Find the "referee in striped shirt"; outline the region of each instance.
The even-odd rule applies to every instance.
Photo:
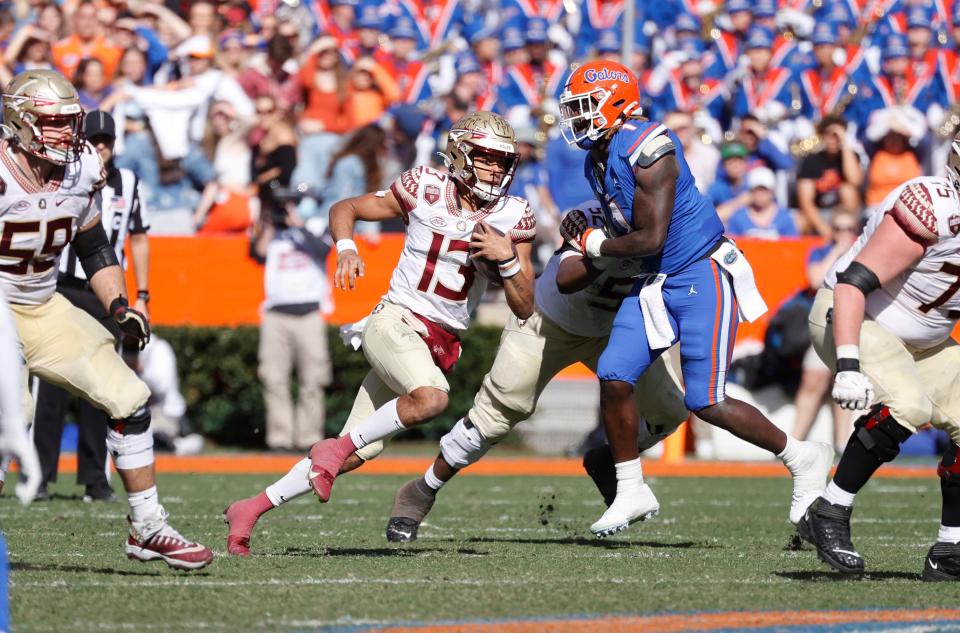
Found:
[[[142,204],[137,177],[130,170],[115,168],[112,159],[116,135],[115,122],[109,113],[94,110],[85,116],[84,134],[99,154],[107,171],[106,184],[102,192],[101,220],[122,266],[126,267],[124,245],[128,233],[138,292],[134,308],[147,316],[149,299],[148,282],[149,243],[147,235],[149,224],[146,211]],[[77,402],[79,433],[77,483],[85,486],[84,501],[117,500],[108,479],[106,436],[108,425],[107,414],[78,397]],[[40,460],[43,478],[37,499],[48,498],[47,484],[56,481],[61,438],[66,410],[70,402],[70,395],[63,389],[38,380],[36,399],[34,440]],[[91,289],[74,250],[68,244],[61,258],[57,290],[72,303],[98,319],[120,344],[120,331]]]

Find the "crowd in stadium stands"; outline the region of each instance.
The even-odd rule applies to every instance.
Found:
[[[960,87],[960,2],[925,0],[636,0],[634,24],[626,25],[624,0],[241,0],[186,2],[17,0],[0,8],[1,80],[25,68],[53,67],[74,80],[86,108],[111,110],[118,122],[117,163],[137,173],[159,229],[186,232],[245,232],[253,222],[285,217],[284,208],[295,203],[302,217],[323,217],[335,199],[383,187],[411,164],[434,161],[448,124],[470,110],[490,109],[505,115],[516,127],[524,158],[511,192],[529,198],[538,212],[543,254],[553,249],[559,211],[591,196],[582,174],[582,152],[565,144],[553,126],[558,98],[572,64],[597,56],[621,57],[625,37],[632,33],[629,64],[641,78],[644,115],[663,121],[679,135],[700,189],[714,200],[731,234],[771,238],[800,235],[832,236],[832,214],[863,214],[895,186],[938,165],[960,119],[955,93]],[[369,238],[398,227],[362,226]]]

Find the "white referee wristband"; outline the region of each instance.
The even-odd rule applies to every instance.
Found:
[[[843,358],[858,360],[860,359],[859,346],[849,344],[847,345],[839,345],[836,349],[836,356],[838,359]]]
[[[346,250],[352,250],[358,253],[358,249],[354,240],[350,239],[341,239],[336,241],[336,249],[338,254],[339,254]]]
[[[584,242],[584,254],[591,259],[601,257],[601,244],[608,239],[601,230],[594,229],[588,233]]]

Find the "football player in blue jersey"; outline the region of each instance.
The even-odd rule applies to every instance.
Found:
[[[723,234],[724,228],[711,201],[698,192],[676,135],[661,124],[641,117],[638,79],[627,67],[610,60],[594,60],[579,67],[569,76],[561,100],[561,129],[566,141],[588,151],[584,173],[607,218],[605,230],[592,228],[576,214],[568,214],[560,230],[567,241],[577,246],[588,259],[604,257],[646,257],[646,270],[618,311],[608,344],[599,361],[597,374],[601,382],[601,417],[605,425],[617,479],[617,498],[590,530],[601,537],[623,530],[632,522],[655,516],[660,506],[643,479],[637,446],[639,416],[632,397],[635,382],[665,350],[679,340],[686,407],[700,418],[780,457],[793,475],[793,498],[789,517],[795,525],[823,487],[834,455],[830,445],[792,440],[751,405],[725,396],[725,380],[740,318],[753,321],[767,311],[745,257]]]

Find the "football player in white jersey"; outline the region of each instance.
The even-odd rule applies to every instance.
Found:
[[[352,238],[356,220],[379,221],[400,217],[407,225],[404,247],[385,296],[364,321],[358,324],[364,354],[373,367],[363,382],[341,436],[319,442],[289,473],[257,496],[235,502],[224,513],[229,526],[228,553],[249,556],[249,538],[256,520],[265,512],[313,489],[321,501],[327,501],[335,478],[379,454],[384,440],[405,429],[425,423],[447,409],[449,386],[444,374],[451,372],[460,354],[459,332],[468,328],[471,314],[487,287],[478,271],[492,263],[498,270],[508,305],[518,319],[528,319],[534,312],[532,265],[530,259],[536,219],[526,200],[507,194],[519,156],[513,128],[501,117],[487,111],[468,114],[452,126],[443,156],[447,172],[421,167],[404,172],[389,189],[339,201],[330,210],[330,228],[339,256],[334,285],[346,289],[353,288],[365,269]]]
[[[472,408],[440,441],[440,454],[422,477],[407,482],[397,492],[386,531],[388,541],[401,542],[415,540],[420,523],[433,506],[437,491],[463,468],[477,461],[518,423],[530,417],[546,385],[564,368],[580,361],[593,371],[604,348],[619,305],[645,271],[640,258],[590,260],[568,244],[551,257],[535,285],[536,312],[524,321],[512,315],[506,325],[491,371],[485,376]],[[665,353],[639,380],[635,392],[637,406],[646,424],[640,431],[640,450],[646,450],[674,431],[688,416],[682,388],[670,365],[670,352]],[[583,464],[609,505],[617,495],[614,460],[607,445],[586,453]],[[604,226],[604,213],[595,199],[582,203],[566,214],[579,214],[578,224],[600,228]],[[648,485],[643,484],[652,500],[651,509],[642,519],[657,515],[659,506]]]
[[[960,138],[952,143],[946,178],[918,177],[897,188],[882,202],[851,249],[834,264],[817,295],[809,320],[813,345],[823,361],[837,371],[832,396],[844,409],[870,409],[855,424],[854,432],[843,453],[834,478],[798,525],[800,536],[816,546],[821,559],[842,573],[861,574],[865,563],[850,539],[850,519],[854,498],[881,464],[895,459],[903,442],[918,428],[929,423],[948,432],[952,441],[937,470],[941,478],[942,516],[937,540],[927,555],[923,573],[924,580],[960,580],[960,371],[960,346],[950,337],[960,315]]]
[[[27,371],[86,399],[110,415],[107,444],[130,501],[129,533],[126,556],[143,561],[161,560],[178,569],[199,569],[212,561],[212,551],[183,537],[167,523],[167,513],[157,500],[147,387],[116,353],[113,336],[93,317],[77,308],[55,291],[60,253],[69,242],[74,248],[93,290],[124,335],[145,344],[150,335],[146,316],[128,306],[123,274],[100,220],[100,195],[105,173],[97,152],[83,140],[81,124],[83,117],[77,92],[70,82],[54,70],[28,70],[16,76],[3,92],[3,137],[0,141],[0,286],[7,296],[19,336],[24,382]],[[23,389],[25,401],[29,402],[30,393]]]

